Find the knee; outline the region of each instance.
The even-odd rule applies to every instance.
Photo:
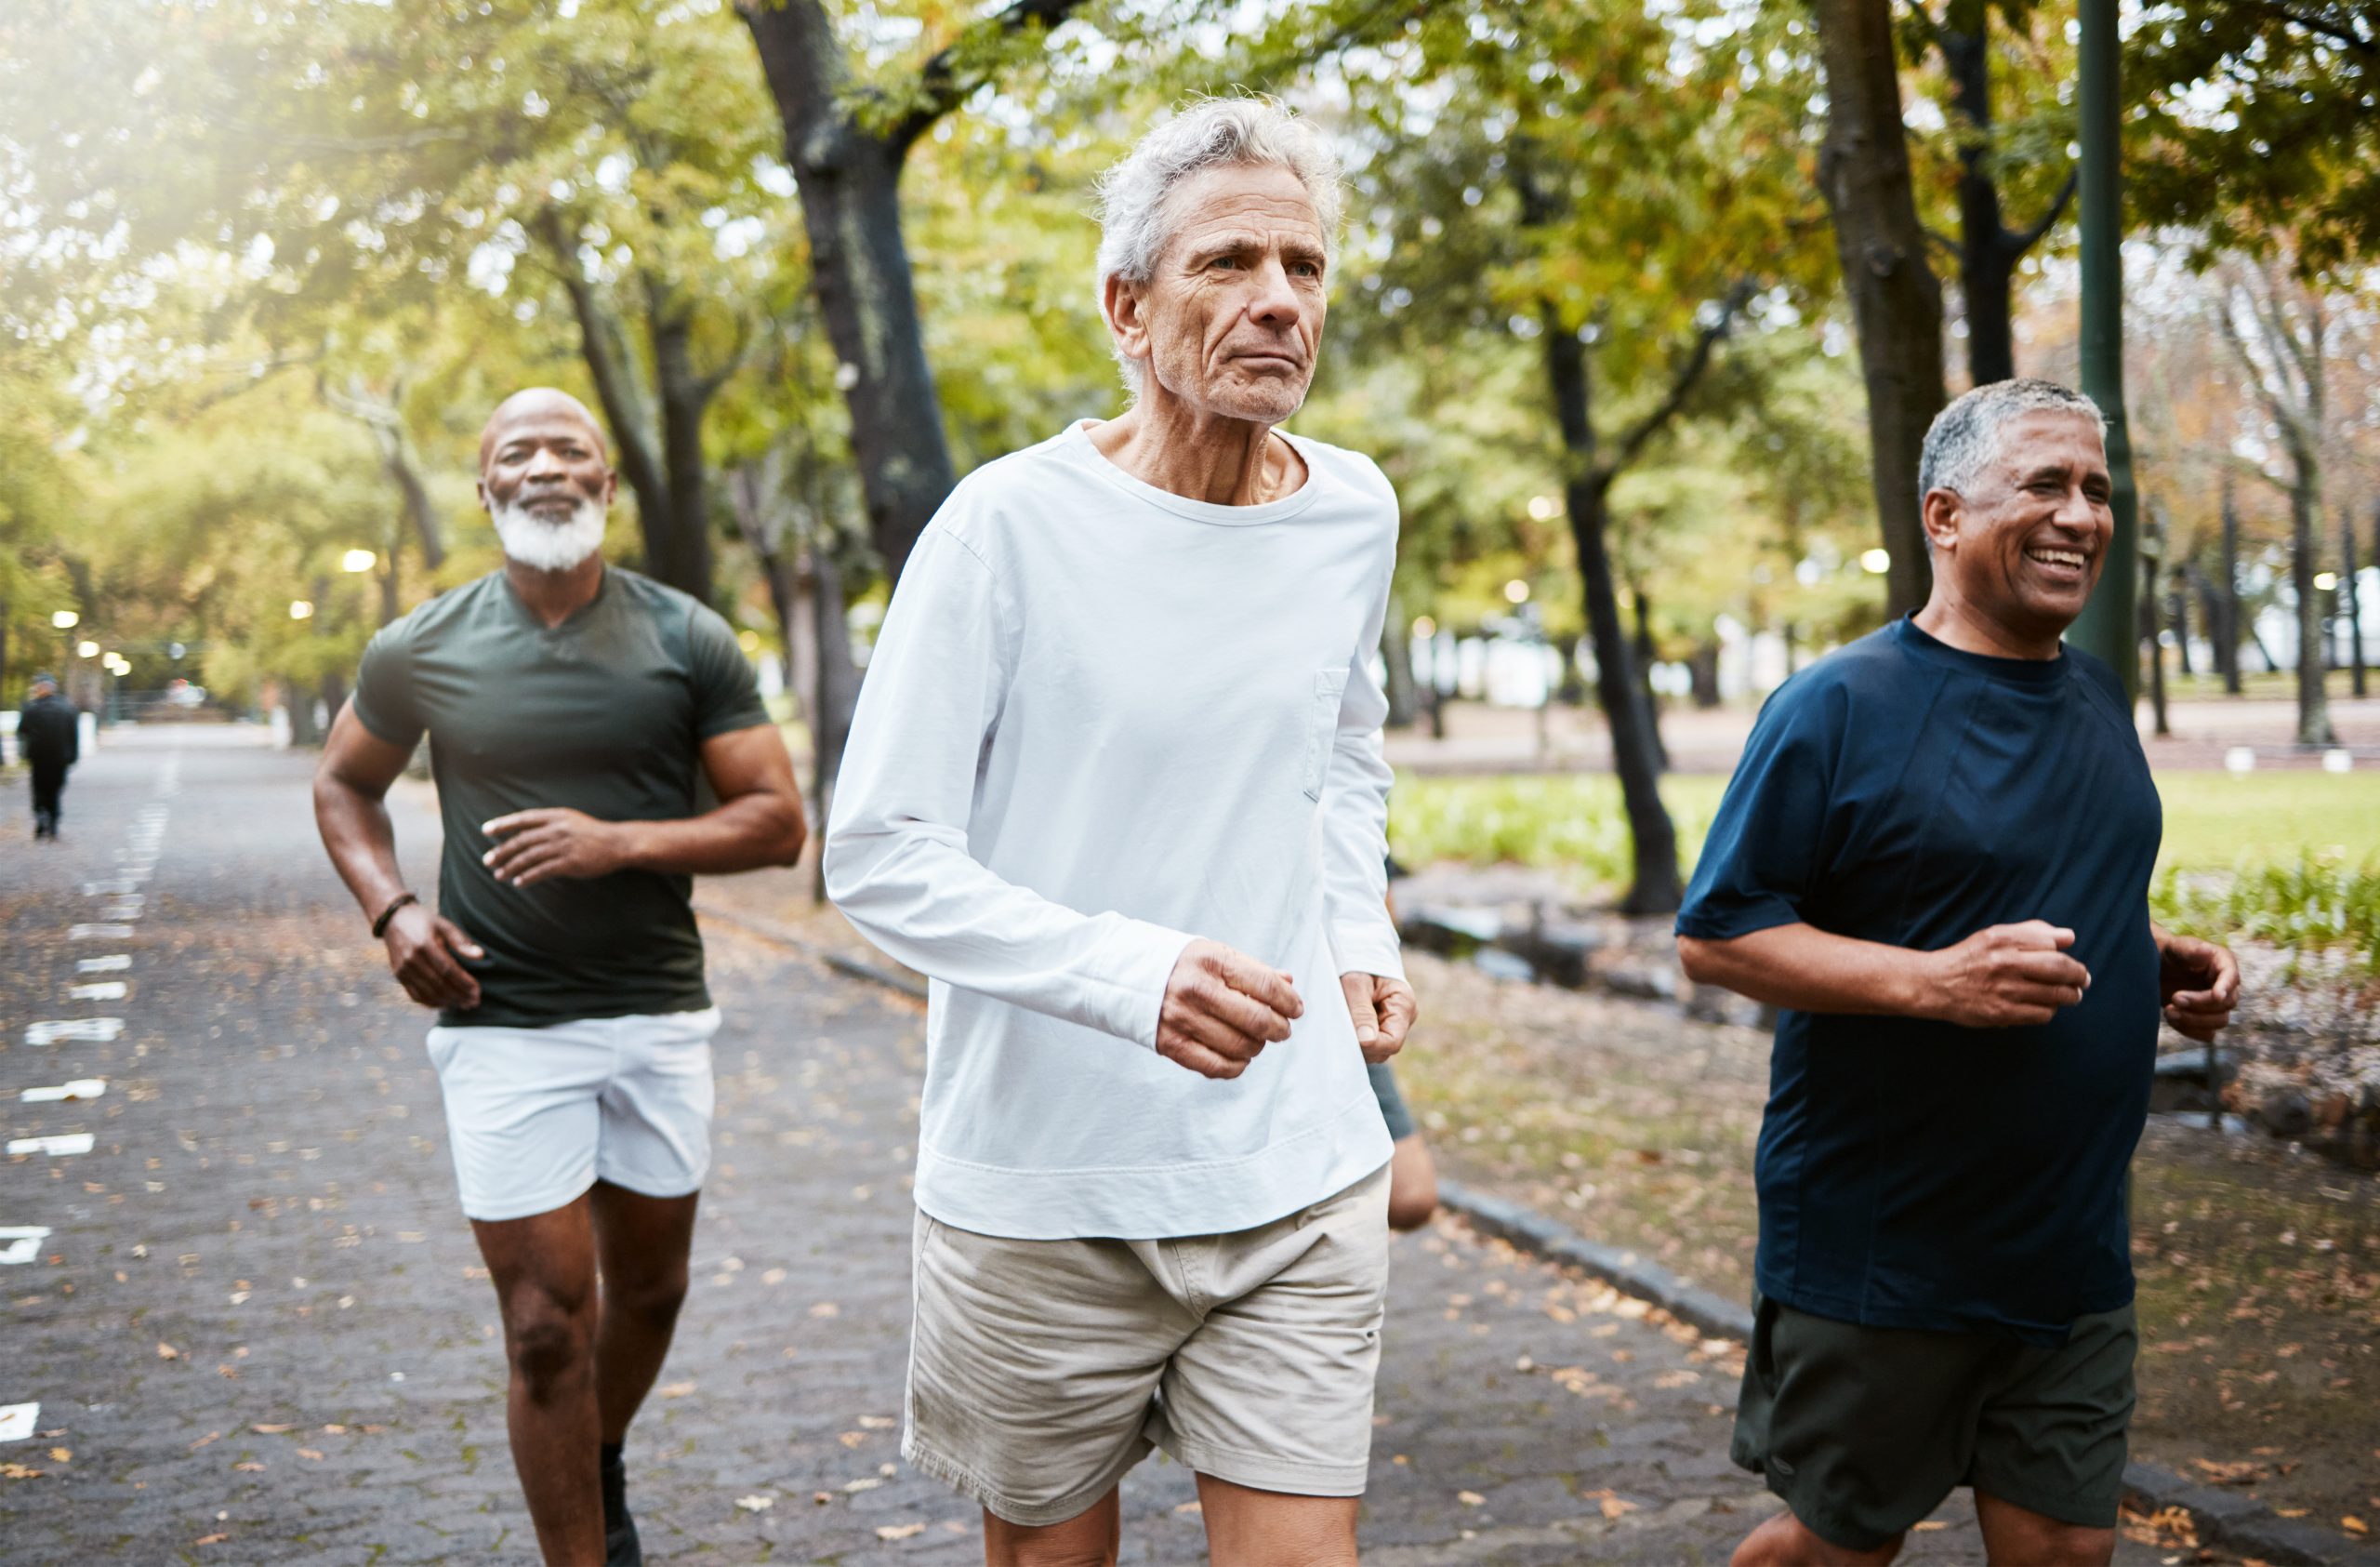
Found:
[[[1902,1538],[1897,1535],[1880,1547],[1863,1551],[1835,1546],[1806,1527],[1789,1510],[1782,1510],[1766,1520],[1739,1545],[1730,1559],[1730,1567],[1888,1567],[1901,1549]]]
[[[1077,1544],[1038,1545],[1022,1542],[998,1560],[998,1567],[1115,1567],[1117,1557],[1115,1549]]]
[[[508,1356],[516,1377],[535,1398],[544,1398],[592,1371],[593,1321],[584,1304],[542,1295],[511,1303],[505,1315]]]
[[[657,1276],[624,1281],[615,1285],[609,1278],[604,1281],[604,1310],[622,1314],[648,1330],[666,1332],[673,1326],[688,1291],[688,1274],[682,1266]]]

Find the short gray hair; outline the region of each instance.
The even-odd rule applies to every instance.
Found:
[[[1098,218],[1103,232],[1097,257],[1097,280],[1102,295],[1110,277],[1136,285],[1149,282],[1172,231],[1166,209],[1171,193],[1188,179],[1210,168],[1231,166],[1284,168],[1297,177],[1312,200],[1330,259],[1336,259],[1342,204],[1339,160],[1309,125],[1273,97],[1248,95],[1198,100],[1148,133],[1098,180]],[[1117,353],[1127,385],[1138,395],[1145,365]]]
[[[1920,498],[1937,488],[1965,495],[1988,465],[1999,458],[2003,427],[2024,414],[2045,410],[2089,416],[2104,438],[2107,426],[2103,413],[2090,397],[2054,382],[2037,378],[2016,378],[1978,386],[1950,403],[1932,422],[1923,444],[1919,473]]]

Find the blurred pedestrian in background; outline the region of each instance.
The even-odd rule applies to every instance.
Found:
[[[80,709],[60,694],[54,675],[37,671],[29,684],[28,697],[19,711],[18,750],[31,773],[35,840],[58,840],[61,798],[69,771],[79,759]]]

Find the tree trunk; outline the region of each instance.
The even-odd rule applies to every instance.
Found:
[[[2177,569],[2169,576],[2168,613],[2175,637],[2178,672],[2185,676],[2194,676],[2193,661],[2189,647],[2188,597],[2182,573]]]
[[[1387,727],[1401,730],[1412,727],[1418,710],[1408,619],[1398,598],[1392,594],[1383,626],[1380,649],[1385,671],[1385,693],[1388,704]]]
[[[812,625],[814,631],[816,685],[810,706],[813,754],[813,817],[821,835],[829,817],[840,759],[846,747],[860,684],[860,674],[853,659],[842,571],[830,539],[822,533],[811,547]],[[814,899],[825,901],[823,854],[813,889]]]
[[[1660,702],[1651,682],[1653,665],[1658,661],[1658,652],[1650,627],[1649,597],[1640,585],[1630,583],[1634,611],[1633,653],[1634,687],[1643,710],[1645,726],[1657,769],[1663,774],[1670,770],[1671,763],[1659,728]]]
[[[716,383],[695,372],[691,358],[692,320],[679,308],[665,312],[657,306],[650,314],[650,333],[660,410],[660,442],[666,482],[665,512],[656,518],[640,495],[640,517],[643,524],[647,571],[658,579],[709,604],[714,583],[709,484],[702,429]]]
[[[2326,747],[2336,743],[2327,710],[2323,627],[2315,578],[2319,563],[2320,491],[2320,459],[2307,444],[2301,442],[2293,445],[2294,469],[2291,489],[2292,532],[2292,581],[2296,599],[2297,657],[2296,677],[2298,717],[2296,740],[2303,747]]]
[[[2170,736],[2161,638],[2162,629],[2160,601],[2156,590],[2156,563],[2162,551],[2153,557],[2144,553],[2142,564],[2146,587],[2139,599],[2140,635],[2146,638],[2154,735],[2162,738]],[[2161,524],[2157,531],[2162,539],[2164,531]]]
[[[1607,542],[1609,474],[1596,468],[1584,346],[1575,333],[1559,329],[1546,332],[1549,379],[1567,460],[1566,500],[1582,582],[1585,613],[1597,667],[1596,685],[1633,842],[1633,883],[1620,905],[1629,913],[1667,913],[1678,909],[1683,895],[1674,827],[1659,795],[1659,751],[1636,684],[1617,599]]]
[[[2367,695],[2366,663],[2360,609],[2360,583],[2355,525],[2351,508],[2341,511],[2341,578],[2342,608],[2347,626],[2353,695],[2360,699]]]
[[[2227,470],[2222,485],[2221,511],[2220,639],[2216,651],[2226,692],[2234,697],[2242,693],[2240,648],[2243,631],[2253,637],[2253,629],[2244,626],[2239,596],[2239,519],[2236,503],[2236,478]],[[2266,654],[2268,668],[2272,667],[2269,653]],[[2258,639],[2258,652],[2265,652]]]
[[[896,578],[915,541],[957,481],[926,352],[901,222],[898,188],[907,143],[867,132],[853,120],[841,48],[819,0],[746,1],[743,10],[784,126],[787,158],[797,182],[810,246],[813,287],[839,365],[873,541],[889,578]]]
[[[1924,603],[1929,581],[1917,480],[1924,433],[1945,401],[1940,286],[1925,262],[1924,233],[1917,218],[1898,86],[1890,0],[1814,0],[1830,112],[1818,160],[1818,180],[1831,217],[1844,284],[1853,304],[1868,404],[1872,484],[1883,544],[1888,553],[1888,612],[1897,616]]]
[[[1992,124],[1990,92],[1989,12],[1974,6],[1970,31],[1944,23],[1936,37],[1952,85],[1952,109],[1966,119],[1975,138],[1961,148],[1958,193],[1961,217],[1960,270],[1967,334],[1967,352],[1971,385],[1980,386],[2015,377],[2011,297],[2014,269],[2022,253],[2003,244],[2005,233],[1998,191],[1988,166],[1988,136]]]

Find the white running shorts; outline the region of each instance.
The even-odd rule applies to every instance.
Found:
[[[432,1028],[426,1046],[440,1078],[463,1209],[473,1221],[516,1220],[563,1207],[602,1180],[647,1196],[677,1198],[698,1190],[707,1172],[715,1096],[710,1042],[721,1021],[716,1007],[695,1012],[582,1019],[541,1027],[478,1026]]]

